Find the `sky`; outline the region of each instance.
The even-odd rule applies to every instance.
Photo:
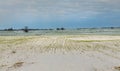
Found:
[[[120,27],[120,0],[0,0],[0,29],[9,28],[11,27],[16,28],[22,28],[25,26],[27,26],[31,28],[54,28],[58,27],[73,28],[77,28],[94,27]]]

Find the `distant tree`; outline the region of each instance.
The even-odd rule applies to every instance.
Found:
[[[24,32],[28,33],[26,32],[29,32],[29,30],[27,26],[25,26],[24,30],[23,28]]]
[[[56,30],[60,30],[60,28],[56,28]]]
[[[65,30],[66,29],[62,27],[61,30]]]
[[[8,28],[7,31],[13,31],[13,28]]]
[[[112,29],[114,29],[114,27],[109,27]]]
[[[52,29],[47,29],[50,30],[54,30]]]

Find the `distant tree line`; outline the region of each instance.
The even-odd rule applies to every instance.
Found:
[[[11,28],[7,28],[9,29],[4,29],[4,31],[13,31],[15,29]]]
[[[24,29],[14,29],[12,28],[4,29],[4,31],[16,31],[23,30],[25,32],[29,32],[29,30],[27,26],[26,25]]]
[[[27,32],[31,31],[40,30],[57,30],[57,31],[61,30],[65,30],[67,29],[63,27],[54,29],[48,28],[50,29],[31,29],[27,27],[29,26],[26,26],[22,29],[13,29],[12,27],[7,29],[2,30],[3,31],[21,31],[21,30],[27,33]],[[76,30],[85,29],[120,29],[120,27],[103,27],[99,28],[76,28]],[[0,30],[0,31],[1,31],[1,30]]]
[[[29,30],[27,26],[26,25],[24,29],[14,29],[12,28],[4,29],[4,31],[16,31],[23,30],[25,32],[29,32]]]
[[[61,27],[63,28],[56,28],[56,30],[65,30],[65,28]]]
[[[98,28],[77,28],[77,30],[84,29],[120,29],[120,27],[102,27]]]
[[[22,29],[13,29],[12,27],[7,29],[2,30],[5,31],[21,31],[21,30],[27,33],[27,32],[37,30],[55,30],[55,29],[50,29],[52,28],[46,29],[29,29],[28,26],[26,26]],[[65,28],[61,27],[63,28],[56,28],[57,31],[58,30],[65,30]]]

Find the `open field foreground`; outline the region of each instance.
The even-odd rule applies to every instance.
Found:
[[[43,35],[39,36],[0,36],[0,71],[120,71],[120,36],[96,35],[62,35],[60,36],[56,35],[48,36]]]

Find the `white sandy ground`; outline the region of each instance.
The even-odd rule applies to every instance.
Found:
[[[119,69],[120,65],[120,36],[108,36],[94,35],[88,36],[90,35],[85,35],[79,36],[81,35],[75,36],[71,36],[65,35],[63,36],[8,36],[0,37],[0,71],[120,71]]]

